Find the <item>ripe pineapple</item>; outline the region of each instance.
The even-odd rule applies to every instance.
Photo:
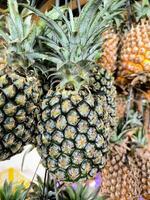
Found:
[[[114,29],[108,29],[108,30],[104,32],[103,37],[104,41],[105,41],[102,47],[103,51],[102,55],[98,62],[99,63],[105,68],[110,71],[113,72],[116,70],[117,66],[116,64],[117,60],[117,56],[119,41],[120,41],[119,36],[115,31]]]
[[[137,131],[138,127],[142,126],[141,120],[139,115],[136,111],[133,116],[133,111],[130,111],[127,122],[124,121],[125,119],[119,123],[117,133],[112,137],[111,144],[110,153],[109,153],[107,162],[103,170],[102,171],[102,183],[101,192],[107,195],[108,195],[110,200],[137,200],[140,195],[141,191],[140,182],[140,169],[139,169],[133,156],[132,155],[130,147],[130,137],[127,136]]]
[[[133,10],[134,12],[135,10],[136,22],[137,23],[133,23],[130,30],[124,34],[124,35],[122,39],[122,45],[120,55],[120,66],[119,73],[117,81],[121,83],[126,84],[125,78],[133,80],[131,79],[135,78],[130,75],[133,75],[144,74],[147,78],[149,81],[150,65],[150,33],[149,35],[150,29],[150,18],[149,20],[150,14],[150,4],[147,0],[143,0],[141,4],[141,2],[135,2],[135,4]],[[142,78],[143,80],[144,82],[144,78]]]
[[[103,0],[102,2],[104,9],[105,7],[105,12],[103,17],[104,19],[108,17],[109,15],[114,14],[114,16],[112,20],[112,24],[111,24],[109,29],[107,30],[102,34],[104,42],[103,41],[102,50],[102,54],[98,61],[98,63],[105,68],[110,71],[113,72],[116,70],[117,66],[117,55],[119,47],[120,36],[118,30],[123,20],[123,7],[125,3],[125,1],[123,0],[122,1],[118,0]]]
[[[146,137],[144,128],[141,128],[131,137],[133,153],[133,156],[137,166],[138,166],[140,173],[140,180],[141,194],[144,198],[145,200],[149,200],[150,198],[150,149],[148,149],[147,143],[147,139]]]
[[[50,173],[58,179],[66,181],[76,181],[85,179],[88,177],[93,177],[104,166],[106,156],[108,149],[108,145],[110,136],[113,132],[116,126],[115,111],[115,99],[116,93],[113,84],[113,79],[110,73],[93,62],[95,56],[101,47],[97,45],[100,39],[100,34],[104,29],[109,20],[101,20],[102,13],[98,9],[99,1],[92,0],[88,2],[82,11],[79,18],[74,18],[71,10],[69,9],[69,21],[65,16],[58,8],[56,8],[62,17],[66,30],[64,35],[63,28],[59,26],[57,22],[50,20],[48,25],[51,31],[55,33],[56,37],[48,38],[45,43],[50,47],[50,53],[49,58],[56,66],[55,72],[49,76],[56,75],[52,78],[58,78],[55,82],[51,81],[53,86],[44,98],[41,107],[42,112],[39,120],[40,120],[38,127],[39,135],[37,138],[38,142],[38,151],[42,159],[44,166],[49,169]],[[43,19],[48,20],[43,14],[33,8],[30,8],[43,18]]]
[[[109,196],[109,200],[127,200],[131,199],[133,200],[137,200],[140,194],[139,175],[139,171],[136,165],[134,160],[130,156],[126,157],[127,152],[123,149],[118,147],[114,148],[111,148],[111,153],[108,158],[108,160],[102,172],[102,185],[101,189],[102,193],[103,193]]]
[[[34,116],[36,112],[36,108],[41,94],[41,87],[40,83],[34,75],[32,71],[28,69],[33,67],[34,62],[33,57],[34,55],[33,48],[35,37],[35,32],[36,30],[34,26],[31,22],[31,16],[27,10],[23,10],[21,14],[19,14],[17,2],[16,0],[8,0],[8,8],[9,12],[7,18],[6,28],[8,32],[0,30],[0,35],[4,40],[6,48],[5,53],[5,58],[4,62],[0,66],[0,161],[7,159],[23,150],[23,146],[30,140],[35,140],[31,136],[34,132],[34,126],[36,125],[34,120]]]

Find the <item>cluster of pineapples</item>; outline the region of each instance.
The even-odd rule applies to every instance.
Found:
[[[27,5],[22,5],[27,8],[18,10],[17,1],[12,0],[8,0],[8,12],[6,18],[6,25],[5,30],[0,30],[0,36],[4,41],[3,45],[5,54],[4,60],[0,67],[0,153],[0,160],[4,160],[9,158],[17,153],[21,152],[24,146],[29,143],[36,143],[39,154],[41,155],[43,164],[54,175],[60,180],[75,181],[95,176],[98,171],[105,165],[108,148],[109,140],[116,127],[115,106],[115,99],[116,93],[111,74],[95,63],[94,58],[99,51],[101,46],[101,35],[111,21],[112,15],[104,19],[103,16],[105,10],[99,1],[90,1],[84,8],[78,18],[74,18],[71,9],[65,9],[65,13],[57,7],[55,12],[59,17],[59,21],[55,20]],[[40,77],[41,73],[47,76],[50,82],[47,94],[43,93],[43,86]],[[36,23],[32,20],[32,13],[29,9],[34,11],[45,21]],[[41,60],[47,60],[51,63],[45,67]],[[39,49],[38,43],[42,44],[41,51]],[[69,19],[65,16],[69,14]],[[42,35],[43,28],[45,31]],[[84,37],[86,32],[87,38]],[[92,33],[96,30],[95,34]]]
[[[16,154],[21,152],[26,144],[30,143],[36,146],[43,164],[49,171],[53,178],[63,181],[74,182],[94,177],[98,172],[102,170],[102,183],[101,192],[111,200],[136,200],[141,194],[146,200],[150,200],[150,153],[145,144],[148,137],[148,133],[150,117],[150,98],[149,94],[150,74],[150,5],[147,0],[139,1],[126,6],[129,1],[123,0],[90,0],[83,8],[78,17],[74,17],[72,9],[55,7],[52,12],[43,14],[33,7],[22,3],[19,10],[17,0],[8,0],[8,10],[5,16],[5,27],[0,23],[0,56],[4,55],[0,58],[0,161],[5,160]],[[32,20],[33,12],[40,17],[39,21]],[[71,194],[73,199],[78,197],[73,190],[69,188]],[[70,199],[64,193],[64,199]],[[88,190],[83,189],[83,195]],[[90,196],[84,199],[90,200]],[[98,198],[94,196],[91,200]],[[137,107],[133,108],[136,102]],[[117,92],[115,86],[116,82]]]
[[[102,186],[101,191],[106,194],[107,194],[110,200],[129,199],[137,199],[141,194],[145,200],[150,199],[150,155],[149,141],[150,119],[150,97],[149,99],[150,76],[149,72],[150,68],[150,25],[149,21],[150,13],[150,2],[145,0],[136,2],[127,1],[131,4],[123,11],[124,20],[119,26],[119,31],[122,33],[117,32],[114,36],[115,38],[119,34],[120,37],[118,45],[116,45],[118,40],[114,40],[113,44],[110,48],[110,39],[106,40],[103,46],[103,53],[99,61],[108,64],[104,66],[114,74],[118,92],[117,99],[117,116],[119,120],[124,118],[124,122],[121,129],[121,124],[119,122],[119,129],[111,140],[111,146],[106,165],[102,171]],[[134,117],[133,113],[129,114],[136,102],[135,113],[139,112],[142,116],[142,120],[139,124],[139,120]],[[112,31],[107,32],[107,38],[112,35]],[[109,62],[113,63],[111,69],[109,64]],[[113,37],[111,37],[111,41],[113,41]],[[112,50],[112,46],[116,47]]]

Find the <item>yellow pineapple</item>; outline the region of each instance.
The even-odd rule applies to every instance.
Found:
[[[143,127],[141,128],[131,136],[132,150],[132,155],[138,168],[140,172],[140,184],[141,194],[144,198],[144,200],[149,200],[150,198],[150,149],[148,148],[148,144],[146,136],[146,132],[144,128]]]
[[[105,42],[104,43],[102,47],[103,50],[101,58],[99,59],[99,63],[105,68],[112,72],[114,72],[115,71],[117,67],[116,65],[117,59],[117,55],[119,42],[120,38],[119,40],[119,34],[116,33],[114,29],[109,29],[103,33],[103,37]]]
[[[134,159],[130,156],[128,155],[127,157],[127,149],[125,149],[121,147],[114,146],[110,148],[110,153],[108,156],[108,160],[103,170],[102,171],[102,183],[101,192],[110,198],[108,199],[111,200],[127,200],[131,199],[133,200],[137,200],[140,195],[139,174],[139,170],[135,163]]]
[[[125,32],[122,38],[122,43],[120,55],[120,67],[118,75],[117,82],[122,84],[126,84],[128,82],[124,79],[131,79],[131,81],[139,74],[144,74],[145,78],[146,76],[149,81],[150,75],[149,77],[150,69],[150,18],[149,20],[150,12],[150,4],[148,0],[144,0],[141,2],[135,2],[134,7],[133,5],[133,10],[135,14],[136,15],[132,16],[136,18],[136,23],[133,23],[130,30]],[[145,82],[144,78],[142,77],[140,81],[141,81]],[[136,84],[139,77],[138,77],[136,81],[133,82]]]
[[[130,138],[129,136],[136,132],[142,125],[140,115],[136,112],[134,113],[131,109],[128,115],[128,120],[126,121],[125,117],[119,122],[118,127],[116,134],[112,136],[111,141],[110,152],[109,152],[106,164],[102,170],[102,183],[101,192],[106,195],[107,195],[109,200],[137,200],[141,193],[140,174],[140,170],[138,166],[137,165],[136,161],[132,155],[132,150],[130,147]]]
[[[102,48],[102,53],[99,59],[98,58],[98,63],[105,68],[110,71],[113,72],[116,70],[117,66],[117,61],[120,37],[119,31],[118,30],[121,25],[121,24],[123,21],[123,9],[125,2],[124,0],[102,0],[103,7],[105,8],[105,12],[103,15],[104,20],[106,18],[110,15],[113,14],[114,16],[112,20],[112,22],[110,26],[102,35],[102,37],[104,41],[101,48]]]

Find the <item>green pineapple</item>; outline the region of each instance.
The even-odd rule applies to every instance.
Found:
[[[94,61],[97,54],[100,50],[101,44],[101,34],[105,29],[111,20],[111,17],[102,21],[104,10],[99,11],[99,1],[92,0],[87,3],[80,14],[79,18],[74,18],[71,10],[68,9],[69,19],[57,8],[56,8],[64,24],[61,26],[56,22],[47,18],[38,11],[30,7],[30,9],[34,11],[44,19],[47,23],[48,28],[52,31],[53,37],[49,36],[43,38],[42,42],[46,44],[49,48],[49,53],[47,53],[54,67],[49,69],[52,83],[52,87],[42,101],[41,112],[39,119],[38,130],[39,134],[37,138],[38,143],[37,148],[42,160],[44,166],[49,169],[50,173],[58,179],[66,181],[73,181],[84,180],[91,177],[94,177],[99,170],[104,166],[109,144],[109,139],[116,127],[115,108],[115,98],[116,94],[112,76],[104,68],[100,68]],[[50,72],[54,69],[54,73]]]
[[[0,161],[7,159],[16,154],[22,151],[25,144],[31,140],[32,143],[35,138],[31,136],[34,132],[34,128],[35,124],[34,117],[41,94],[42,94],[41,85],[34,72],[34,68],[32,68],[35,64],[34,58],[35,54],[33,48],[35,43],[35,39],[37,32],[36,25],[32,23],[31,19],[32,17],[31,13],[27,9],[23,9],[19,15],[17,0],[8,0],[8,14],[6,18],[6,31],[0,30],[0,35],[3,39],[5,44],[5,61],[0,66]]]

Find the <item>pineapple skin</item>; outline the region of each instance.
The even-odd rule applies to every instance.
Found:
[[[134,156],[135,161],[137,166],[138,166],[140,173],[140,180],[141,194],[145,200],[149,200],[150,198],[150,151],[146,149],[137,149]]]
[[[150,71],[150,20],[146,20],[144,19],[136,25],[135,26],[133,25],[131,29],[127,34],[126,32],[124,36],[122,39],[122,46],[120,56],[120,60],[119,79],[122,77],[128,76],[133,74],[144,73],[142,72],[149,73]]]
[[[133,158],[129,155],[127,155],[125,151],[122,151],[122,148],[117,149],[116,146],[112,146],[110,151],[108,157],[106,164],[102,170],[102,184],[101,191],[102,193],[107,195],[109,200],[128,200],[133,199],[131,200],[136,200],[139,198],[141,190],[140,187],[140,172]]]
[[[24,77],[15,72],[12,71],[3,65],[0,65],[0,161],[8,159],[15,154],[20,153],[23,149],[24,145],[30,142],[34,142],[34,137],[32,137],[32,133],[34,135],[35,123],[34,117],[37,111],[38,107],[37,105],[40,99],[41,92],[40,85],[39,81],[34,77],[28,76]]]
[[[112,79],[109,75],[106,70],[102,69],[102,73],[98,72],[97,75],[97,68],[93,68],[91,75],[91,88],[92,92],[88,92],[84,89],[80,90],[78,93],[74,94],[69,90],[65,90],[65,92],[57,91],[49,91],[42,103],[41,110],[41,115],[39,120],[37,141],[38,145],[38,152],[42,159],[44,166],[49,169],[50,173],[60,180],[75,182],[73,181],[83,180],[95,176],[98,171],[104,166],[109,144],[109,139],[113,132],[116,126],[115,109],[115,104],[114,100],[116,95],[114,86],[112,84]],[[100,74],[106,76],[100,78]],[[95,83],[99,83],[97,88]],[[96,80],[96,79],[100,79],[101,82]]]
[[[102,48],[103,52],[101,57],[98,61],[99,64],[103,67],[111,72],[114,72],[117,68],[117,59],[118,55],[117,53],[119,48],[119,44],[120,38],[118,34],[117,34],[113,28],[111,28],[109,29],[103,33],[103,36],[104,42],[102,46]]]

